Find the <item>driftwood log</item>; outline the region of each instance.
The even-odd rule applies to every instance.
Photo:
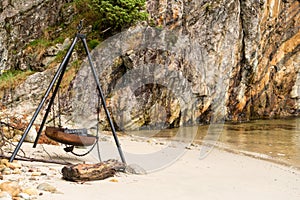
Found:
[[[74,182],[83,181],[102,180],[115,175],[116,172],[124,172],[126,167],[126,165],[116,160],[111,159],[106,161],[94,164],[78,164],[66,166],[62,168],[62,174],[64,179],[70,181],[76,181]]]

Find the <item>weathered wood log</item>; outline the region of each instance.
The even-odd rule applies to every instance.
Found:
[[[114,176],[116,172],[124,172],[125,170],[126,165],[116,160],[108,160],[106,161],[94,164],[78,164],[66,166],[62,168],[62,174],[64,179],[70,181],[76,181],[74,182],[81,181],[86,181],[101,180]]]

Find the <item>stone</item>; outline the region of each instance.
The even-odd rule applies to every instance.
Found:
[[[64,50],[68,48],[71,44],[71,42],[70,38],[66,38],[63,43],[60,49],[60,50]]]
[[[12,198],[11,194],[5,191],[1,191],[0,194],[0,199],[5,198],[10,198],[11,199]]]
[[[34,176],[33,176],[29,177],[30,182],[31,181],[35,181],[39,179],[38,178]]]
[[[33,125],[27,135],[25,139],[26,142],[34,143],[35,139],[36,139],[37,135],[36,127]]]
[[[3,127],[2,128],[2,132],[4,136],[8,139],[12,139],[14,136],[14,131],[10,128],[5,126]]]
[[[8,175],[12,174],[12,170],[9,168],[7,167],[3,169],[2,174],[4,175]]]
[[[0,164],[0,172],[2,172],[6,167],[6,165],[2,164]]]
[[[139,166],[140,165],[134,164],[129,164],[131,165],[127,165],[125,169],[125,172],[131,174],[143,175],[147,174],[146,170]]]
[[[14,197],[13,200],[25,200],[23,198],[19,197]]]
[[[32,171],[31,176],[41,176],[41,172],[33,172]]]
[[[18,129],[14,130],[14,137],[17,136],[22,136],[23,132],[22,130],[16,130]]]
[[[14,200],[10,197],[3,197],[1,198],[0,199],[1,200]]]
[[[44,66],[47,66],[52,62],[54,61],[56,57],[49,56],[45,57],[42,61],[42,65]]]
[[[9,162],[8,159],[1,159],[1,165],[7,166]]]
[[[11,162],[13,163],[9,162],[7,163],[7,167],[8,167],[13,170],[16,169],[20,169],[22,166],[19,162],[15,161]]]
[[[12,140],[14,142],[19,142],[22,136],[18,134],[19,135],[15,135]]]
[[[31,200],[30,195],[27,194],[22,192],[23,193],[19,193],[18,196],[19,197],[25,200],[30,200],[30,198]]]
[[[2,191],[6,191],[7,192],[13,197],[17,196],[20,192],[21,191],[21,187],[19,186],[18,182],[14,181],[13,182],[9,181],[5,182],[4,182],[0,184],[0,188]]]
[[[42,183],[37,186],[37,189],[40,190],[49,192],[53,193],[57,193],[57,191],[56,187],[53,186],[48,183],[44,182],[46,183]]]
[[[22,192],[27,194],[31,196],[34,196],[39,194],[38,190],[35,188],[28,187],[30,188],[26,188],[22,190]]]
[[[50,47],[46,50],[47,54],[48,55],[52,57],[58,54],[58,53],[61,49],[57,47],[52,46]]]
[[[21,174],[22,172],[22,170],[18,168],[17,168],[13,170],[12,173],[13,174]]]
[[[113,178],[114,179],[110,179],[109,182],[119,182],[117,179]]]

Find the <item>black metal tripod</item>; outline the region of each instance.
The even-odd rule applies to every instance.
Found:
[[[121,159],[123,163],[126,163],[123,152],[120,145],[111,117],[106,105],[104,96],[101,88],[100,83],[95,70],[87,44],[85,35],[80,33],[82,26],[82,20],[78,26],[78,32],[75,36],[71,45],[68,51],[58,69],[47,90],[44,96],[34,114],[15,149],[11,156],[9,161],[12,162],[20,149],[26,137],[38,115],[43,106],[53,87],[55,86],[52,96],[49,102],[42,122],[36,138],[34,143],[33,148],[35,148],[44,126],[49,113],[51,109],[51,105],[53,104],[61,82],[65,72],[73,50],[78,40],[81,39],[86,53],[88,57],[89,64],[91,68],[93,76],[96,82],[97,87],[102,103],[104,109],[111,128],[114,139]]]

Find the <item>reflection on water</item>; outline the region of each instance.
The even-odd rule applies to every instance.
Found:
[[[225,124],[220,138],[220,142],[223,143],[232,149],[259,153],[268,156],[272,159],[300,168],[300,118],[292,118],[294,119],[274,120],[261,120],[253,121],[248,123],[232,124]],[[201,134],[199,134],[197,140],[201,140]]]
[[[229,124],[230,123],[224,124],[223,129],[218,142],[225,146],[231,150],[243,152],[250,152],[257,153],[263,157],[289,165],[300,168],[300,118],[293,118],[291,119],[261,120],[257,120],[245,123]],[[134,135],[138,135],[144,137],[172,137],[176,134],[178,129],[166,129],[159,131],[139,131],[134,133]],[[203,143],[203,139],[207,134],[209,126],[199,126],[198,129],[197,135],[194,142],[199,144]],[[210,132],[210,135],[220,133],[214,133]]]

